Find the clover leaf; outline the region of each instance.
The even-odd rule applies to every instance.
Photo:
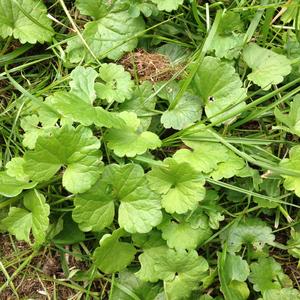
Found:
[[[104,273],[114,273],[122,270],[128,265],[129,265],[134,258],[136,251],[135,247],[131,244],[126,242],[121,242],[118,240],[122,237],[127,235],[123,229],[119,229],[115,231],[110,235],[104,235],[100,241],[100,247],[96,248],[93,255],[94,264]]]
[[[45,241],[47,228],[48,228],[49,222],[50,207],[46,202],[45,198],[42,194],[35,190],[33,190],[26,193],[23,201],[25,209],[21,208],[13,207],[10,208],[9,215],[1,221],[10,233],[15,235],[18,240],[23,240],[30,243],[30,231],[32,231],[33,236],[35,240],[35,244],[40,245]]]
[[[205,111],[208,118],[213,122],[217,122],[227,117],[226,116],[235,112],[245,105],[244,101],[242,101],[246,96],[246,89],[242,87],[242,82],[232,65],[217,58],[206,56],[199,67],[192,81],[192,87],[196,95],[200,97],[205,106]]]
[[[284,159],[280,162],[280,166],[289,170],[293,170],[298,171],[300,166],[300,146],[295,146],[290,149],[289,156],[289,158]],[[283,185],[286,190],[294,191],[297,196],[300,197],[300,177],[296,176],[280,175],[285,179]]]
[[[150,188],[162,195],[162,207],[169,213],[175,213],[181,214],[196,208],[197,204],[205,197],[205,190],[204,186],[205,181],[198,172],[193,169],[188,163],[177,163],[173,158],[166,158],[161,166],[153,166],[151,171],[147,174],[147,178],[150,184]]]
[[[101,154],[98,150],[100,146],[99,140],[93,135],[91,130],[82,126],[75,128],[67,125],[60,128],[54,128],[50,137],[40,136],[37,140],[35,149],[31,151],[26,152],[24,156],[25,161],[24,166],[25,173],[30,176],[31,180],[39,182],[48,180],[57,173],[62,166],[67,166],[63,176],[63,184],[68,191],[75,193],[83,192],[89,189],[96,181],[100,175],[101,167]]]
[[[4,39],[12,35],[15,39],[19,39],[21,43],[29,43],[34,44],[37,42],[42,43],[50,41],[54,33],[54,32],[51,26],[51,20],[47,16],[47,11],[43,2],[35,0],[1,0],[0,3],[1,10],[0,21],[0,36]]]
[[[244,48],[243,52],[243,56],[244,60],[248,66],[252,69],[252,72],[248,75],[248,79],[258,85],[264,90],[269,90],[272,84],[276,84],[280,83],[284,80],[284,76],[288,75],[291,71],[291,64],[289,60],[284,55],[278,54],[270,50],[261,47],[254,43],[250,43]]]
[[[251,273],[249,279],[254,285],[253,286],[254,290],[264,292],[268,290],[275,289],[280,289],[284,285],[283,287],[291,287],[292,283],[289,277],[285,274],[282,271],[280,264],[271,257],[261,258],[257,262],[250,264]]]
[[[89,47],[89,50],[85,46],[80,38],[77,36],[72,39],[68,42],[67,49],[68,57],[72,63],[77,63],[83,60],[90,61],[94,58],[89,51],[90,49],[94,55],[99,58],[106,57],[116,60],[125,52],[132,51],[137,45],[138,40],[136,34],[143,31],[145,27],[145,25],[142,17],[133,18],[129,13],[126,4],[123,8],[121,4],[119,9],[117,3],[109,8],[96,7],[95,10],[88,7],[84,12],[89,15],[93,16],[95,20],[85,24],[82,36]]]
[[[112,128],[108,130],[105,139],[106,139],[108,148],[112,149],[117,156],[121,157],[125,156],[129,157],[133,157],[139,154],[143,154],[149,149],[153,150],[161,146],[161,141],[157,135],[149,131],[140,131],[140,119],[138,119],[135,113],[131,112],[127,112],[123,111],[125,112],[121,112],[119,116],[123,119],[126,125],[122,126],[119,128]]]
[[[300,136],[300,95],[296,95],[293,100],[290,104],[289,113],[287,114],[283,114],[277,107],[274,112],[274,113],[278,121],[284,124],[288,128],[279,126],[281,127],[280,128],[284,129],[290,132],[299,136]]]
[[[122,103],[126,99],[130,98],[134,84],[134,83],[131,79],[130,73],[126,72],[123,66],[111,63],[107,64],[102,64],[99,70],[99,75],[103,82],[97,82],[95,85],[96,93],[99,98],[107,100],[108,103],[112,103],[114,101]]]
[[[249,245],[253,247],[257,250],[262,250],[266,244],[272,244],[275,238],[275,237],[272,233],[272,229],[265,224],[264,222],[259,219],[249,219],[235,223],[228,228],[221,236],[222,240],[227,242],[227,248],[228,252],[232,252],[232,253],[240,251],[243,244],[245,245]]]
[[[164,10],[168,12],[178,9],[179,5],[183,4],[183,1],[185,0],[166,0],[162,1],[158,0],[151,0],[153,3],[157,4],[158,9],[160,10]]]
[[[198,253],[194,250],[187,252],[184,250],[176,251],[163,246],[161,247],[156,247],[144,250],[144,251],[139,257],[141,268],[136,274],[141,280],[155,282],[160,279],[164,281],[165,291],[167,295],[170,299],[184,299],[190,295],[192,291],[199,286],[199,281],[205,277],[205,274],[208,269],[208,265],[205,259],[197,254]]]

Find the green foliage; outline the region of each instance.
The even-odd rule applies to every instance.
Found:
[[[141,16],[134,18],[132,18],[127,9],[126,6],[122,7],[122,0],[117,0],[115,4],[108,8],[100,3],[96,4],[90,3],[94,1],[89,1],[85,4],[82,0],[77,2],[79,10],[81,7],[84,13],[93,17],[94,17],[94,20],[85,24],[82,36],[88,45],[89,51],[78,36],[75,37],[68,42],[67,52],[69,58],[72,63],[78,63],[83,59],[86,61],[91,61],[94,55],[99,58],[107,57],[111,59],[119,59],[123,53],[133,50],[137,45],[137,40],[136,33],[144,31],[144,22]],[[95,4],[99,6],[94,9]],[[110,1],[104,1],[108,3]]]
[[[99,75],[103,83],[97,82],[95,87],[97,95],[102,99],[106,99],[110,104],[114,101],[120,102],[124,102],[124,100],[130,98],[132,89],[134,85],[133,81],[131,81],[130,74],[124,70],[122,66],[114,64],[103,64],[100,68]]]
[[[157,4],[159,10],[164,10],[169,12],[173,10],[176,10],[179,6],[179,5],[183,4],[183,0],[167,0],[163,1],[155,0],[151,0],[153,3]]]
[[[152,189],[162,195],[162,207],[169,213],[173,213],[175,212],[180,214],[196,208],[198,202],[204,199],[205,194],[205,190],[203,186],[205,182],[201,175],[186,163],[177,163],[173,158],[167,158],[160,167],[153,166],[147,177],[151,188]]]
[[[197,288],[199,281],[205,277],[205,273],[208,269],[208,265],[205,259],[198,255],[196,251],[192,250],[188,252],[181,250],[176,251],[165,247],[156,247],[145,250],[144,253],[139,256],[139,260],[141,264],[141,269],[137,272],[137,276],[142,280],[153,282],[157,281],[160,279],[164,281],[165,289],[168,296],[172,299],[184,299],[190,295],[192,290]]]
[[[270,227],[269,227],[262,221],[258,219],[245,219],[247,220],[237,222],[230,226],[222,236],[222,240],[227,242],[227,250],[232,253],[237,252],[241,250],[242,245],[246,245],[252,247],[257,251],[261,251],[266,244],[272,244],[275,238]]]
[[[37,42],[42,43],[50,41],[54,33],[54,31],[51,26],[51,20],[47,16],[47,11],[43,1],[31,0],[1,0],[0,3],[1,10],[0,21],[0,36],[4,39],[12,35],[15,39],[19,39],[21,43],[29,43],[33,44]]]
[[[120,229],[115,231],[110,235],[104,235],[100,241],[100,247],[96,248],[93,256],[96,266],[103,272],[108,273],[112,273],[123,270],[134,258],[136,251],[135,247],[129,243],[125,242],[120,242],[119,239],[127,233]]]
[[[283,287],[291,287],[292,283],[290,279],[287,275],[282,272],[280,264],[274,260],[275,259],[271,257],[266,258],[262,258],[258,260],[258,262],[250,264],[251,271],[250,278],[249,276],[250,281],[254,284],[253,288],[257,291],[265,292],[266,291],[275,289],[279,289]]]
[[[248,79],[258,85],[264,90],[269,90],[272,84],[275,85],[283,81],[284,76],[288,75],[291,71],[290,61],[283,55],[278,54],[270,50],[259,47],[257,44],[251,43],[245,47],[243,53],[243,57],[248,66],[252,69],[252,72],[248,75]]]
[[[40,182],[51,179],[59,170],[62,166],[66,166],[63,176],[63,186],[72,193],[79,193],[88,190],[96,181],[100,175],[101,157],[101,152],[99,151],[100,143],[98,139],[94,137],[91,130],[82,126],[75,128],[67,125],[59,129],[53,128],[51,137],[46,137],[40,136],[37,140],[35,149],[26,153],[24,157],[25,161],[24,166],[25,171],[33,181]]]
[[[213,57],[208,56],[204,58],[202,63],[198,68],[195,77],[193,78],[192,87],[196,94],[199,95],[202,101],[205,105],[205,112],[208,118],[213,122],[217,122],[225,117],[230,113],[232,113],[240,109],[244,104],[243,100],[246,96],[246,90],[242,87],[242,83],[238,75],[230,64]]]
[[[293,102],[290,103],[289,114],[283,114],[277,107],[274,112],[277,120],[282,123],[287,127],[287,131],[288,131],[299,136],[300,134],[300,95],[298,95],[294,97]]]
[[[31,231],[34,238],[34,243],[38,245],[42,244],[46,238],[46,233],[49,223],[48,217],[50,213],[50,209],[43,195],[35,190],[33,190],[26,193],[23,200],[24,208],[11,207],[8,215],[2,222],[9,232],[15,235],[17,239],[26,241],[30,243],[30,233]]]
[[[290,149],[289,158],[283,159],[280,163],[281,166],[287,169],[294,170],[299,170],[300,162],[300,146],[296,146]],[[300,181],[300,177],[296,176],[290,176],[282,175],[283,178],[284,176],[284,185],[285,189],[295,191],[295,193],[299,198],[300,196],[300,184],[299,186]]]
[[[133,157],[137,155],[145,153],[149,149],[153,150],[161,146],[161,141],[157,135],[149,131],[142,131],[140,126],[141,122],[138,118],[136,114],[132,112],[121,112],[120,117],[125,121],[125,125],[117,129],[111,128],[113,129],[108,130],[106,137],[107,143],[108,148],[112,149],[117,156],[121,157],[125,156],[129,157]]]
[[[0,231],[13,242],[13,254],[7,255],[0,244],[2,277],[8,279],[0,288],[0,295],[15,292],[12,297],[31,298],[37,295],[18,295],[17,283],[21,277],[26,281],[32,269],[36,275],[49,264],[40,266],[33,257],[42,253],[43,257],[60,257],[59,281],[76,292],[69,296],[98,299],[193,300],[299,299],[293,274],[300,258],[299,201],[300,194],[299,97],[299,67],[298,0],[288,1],[283,5],[277,1],[231,1],[86,0],[66,1],[0,0],[0,206]],[[50,298],[63,298],[59,289],[46,288]],[[20,249],[15,239],[29,243],[29,248]],[[46,277],[38,276],[42,286]]]
[[[247,285],[245,282],[250,272],[249,267],[246,261],[241,258],[241,257],[234,254],[219,253],[218,268],[219,275],[221,286],[221,290],[226,300],[233,299],[239,300],[248,299],[250,293]]]

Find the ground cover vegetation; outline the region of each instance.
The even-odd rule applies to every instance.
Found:
[[[222,1],[180,0],[49,0],[0,0],[0,285],[0,299],[52,299],[175,300],[179,299],[220,300],[299,300],[300,218],[299,212],[300,182],[300,0],[230,0]]]

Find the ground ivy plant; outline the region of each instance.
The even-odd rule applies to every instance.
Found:
[[[35,0],[0,0],[0,32],[2,53],[0,78],[14,91],[0,106],[0,163],[0,231],[28,244],[35,255],[44,249],[64,249],[69,255],[76,248],[85,259],[86,269],[67,274],[69,280],[89,282],[83,289],[89,300],[92,283],[100,279],[110,282],[109,299],[140,299],[259,300],[300,299],[299,289],[283,261],[298,262],[300,257],[299,208],[300,187],[299,108],[299,67],[300,48],[296,17],[289,8],[275,17],[275,13],[282,5],[276,1],[243,4],[239,1],[222,1],[203,5],[197,1],[117,0],[77,0],[70,4],[60,0],[50,4]],[[30,52],[46,43],[45,54],[36,56]],[[278,18],[285,26],[269,28]],[[0,292],[13,281],[9,277]],[[140,80],[147,74],[151,80]]]

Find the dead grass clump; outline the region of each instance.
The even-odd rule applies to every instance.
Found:
[[[133,78],[138,77],[139,81],[148,81],[155,82],[170,80],[179,69],[178,66],[171,65],[172,64],[167,56],[157,53],[150,53],[142,49],[137,49],[137,51],[132,53],[128,53],[120,60],[120,64],[130,73]]]

